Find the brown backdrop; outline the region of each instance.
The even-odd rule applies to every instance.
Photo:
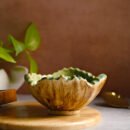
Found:
[[[6,0],[0,0],[0,37],[4,40],[6,39],[8,34],[11,33],[18,38],[22,38],[24,30],[28,23],[32,21],[37,25],[39,29],[42,36],[42,44],[40,48],[34,55],[34,56],[39,64],[41,74],[42,73],[49,73],[59,69],[65,66],[72,66],[81,68],[91,72],[95,74],[104,73],[108,74],[108,80],[107,84],[104,89],[111,90],[115,90],[124,94],[128,96],[130,95],[130,87],[129,83],[130,79],[130,56],[129,58],[130,50],[130,0],[65,0]],[[22,87],[21,92],[26,92],[26,87]],[[24,58],[22,58],[21,63],[25,63]]]

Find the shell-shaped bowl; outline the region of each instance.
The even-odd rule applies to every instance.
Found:
[[[81,108],[86,105],[87,105],[97,96],[101,89],[104,85],[106,81],[107,77],[105,74],[102,74],[96,77],[93,76],[95,80],[96,81],[92,83],[88,82],[85,78],[79,78],[77,75],[72,78],[68,80],[63,75],[58,78],[47,78],[46,79],[44,75],[36,84],[30,85],[30,90],[32,94],[40,103],[44,105],[54,114],[60,114],[65,115],[78,113]],[[80,71],[82,70],[77,69]],[[50,77],[50,75],[48,76]]]

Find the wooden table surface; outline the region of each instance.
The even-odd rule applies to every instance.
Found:
[[[99,99],[95,99],[89,106],[96,109],[101,113],[102,117],[102,118],[101,122],[97,125],[93,127],[85,129],[82,130],[130,130],[130,109],[123,109],[117,108],[107,107],[102,104],[103,102],[103,101]],[[30,95],[18,95],[18,100],[23,101],[35,101],[35,99]]]
[[[81,110],[80,113],[79,113],[75,115],[63,116],[63,115],[58,116],[50,114],[47,108],[46,108],[42,105],[39,103],[35,101],[20,101],[12,103],[2,106],[0,109],[0,130],[81,130],[84,128],[88,128],[95,125],[99,122],[101,118],[100,113],[96,110],[90,107],[86,107]]]

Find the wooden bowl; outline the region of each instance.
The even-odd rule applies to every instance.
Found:
[[[16,99],[16,90],[14,89],[9,89],[5,90],[0,90],[0,105],[6,104],[11,102],[16,101],[17,97]]]
[[[49,110],[51,114],[62,115],[70,115],[79,113],[81,108],[84,106],[89,104],[98,94],[105,83],[107,78],[108,77],[104,74],[102,74],[95,78],[99,79],[99,80],[92,84],[85,79],[76,77],[76,75],[73,79],[69,80],[65,80],[67,79],[62,76],[60,78],[56,79],[51,79],[43,78],[40,80],[34,85],[30,85],[30,90],[33,96],[42,104],[46,106]]]

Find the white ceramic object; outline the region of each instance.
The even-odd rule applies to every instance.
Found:
[[[18,66],[14,67],[11,71],[10,75],[8,75],[8,74],[4,69],[0,69],[0,90],[13,89],[14,89],[18,90],[24,82],[24,75],[28,73],[28,69],[25,67],[21,66]]]

